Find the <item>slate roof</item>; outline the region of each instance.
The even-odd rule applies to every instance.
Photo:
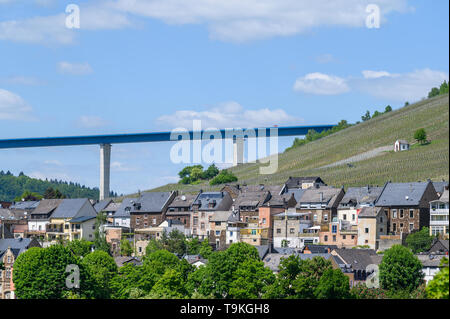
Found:
[[[187,195],[182,194],[177,196],[176,196],[172,202],[170,203],[168,207],[171,208],[176,208],[185,207],[190,208],[190,207],[197,196],[198,195],[186,194]]]
[[[8,209],[4,209],[0,208],[0,219],[8,220],[12,219],[16,219],[14,217],[14,214]]]
[[[267,254],[269,250],[269,245],[261,245],[257,246],[253,246],[257,249],[260,260],[261,259],[262,261]]]
[[[116,212],[120,206],[122,204],[120,203],[116,203],[112,202],[102,210],[105,212]]]
[[[0,224],[0,239],[3,239],[14,238],[14,237],[6,226],[2,224]]]
[[[21,238],[19,239],[0,239],[0,257],[5,253],[8,248],[10,248],[13,252],[15,257],[16,257],[23,252],[28,249],[28,248],[31,243],[32,239],[28,238]]]
[[[423,268],[428,267],[433,268],[440,267],[441,261],[443,257],[449,257],[447,256],[442,255],[424,254],[417,254],[416,256],[422,264]]]
[[[260,207],[269,199],[270,195],[269,191],[262,188],[256,189],[247,187],[242,190],[234,201],[233,205],[235,209],[239,209],[239,207]]]
[[[122,202],[118,208],[117,209],[113,216],[115,218],[128,218],[130,217],[130,213],[133,203],[138,199],[134,198],[124,198]]]
[[[94,204],[94,209],[95,209],[97,213],[102,211],[113,201],[110,199],[103,199],[105,200],[101,200]]]
[[[38,206],[39,202],[40,201],[19,201],[21,202],[16,202],[12,205],[10,207],[11,210],[15,209],[26,210],[32,210],[36,208]]]
[[[265,205],[272,206],[277,206],[284,207],[287,202],[291,199],[292,195],[292,193],[287,193],[280,195],[276,195],[272,194],[271,198],[265,203]]]
[[[378,187],[366,186],[364,187],[349,187],[346,192],[340,203],[340,205],[344,204],[348,204],[352,201],[358,205],[365,204],[374,204],[377,199],[381,194],[383,187]]]
[[[210,219],[211,222],[224,222],[228,221],[233,213],[230,211],[217,211],[215,212],[214,212],[212,217]]]
[[[383,208],[379,207],[363,207],[358,215],[358,218],[375,218],[378,214],[381,209]]]
[[[78,217],[78,214],[80,214],[82,207],[87,203],[91,204],[87,198],[78,198],[76,199],[65,199],[61,202],[53,213],[51,218],[73,218]],[[96,212],[93,208],[87,213],[87,216],[96,216]]]
[[[152,213],[161,213],[164,209],[166,204],[170,198],[173,192],[146,192],[141,194],[139,198],[135,200],[136,205],[132,206],[131,213],[141,213],[145,212]],[[140,209],[139,207],[140,204]]]
[[[72,223],[82,223],[89,220],[96,218],[96,216],[82,216],[74,218],[73,218],[69,221]]]
[[[265,266],[270,268],[272,271],[277,272],[279,271],[279,266],[282,259],[282,258],[286,258],[290,255],[286,254],[270,253],[266,255],[266,256],[263,260]],[[301,260],[313,259],[315,257],[321,257],[327,260],[331,258],[331,255],[327,253],[325,254],[309,254],[293,253],[292,255],[298,256]]]
[[[449,191],[447,188],[442,194],[440,198],[439,199],[440,201],[448,203],[449,201]]]
[[[287,188],[290,189],[301,188],[303,183],[319,183],[324,184],[324,181],[318,176],[312,176],[308,177],[289,177],[287,181],[285,183]]]
[[[198,194],[197,198],[194,201],[193,205],[199,205],[199,210],[208,211],[220,211],[229,210],[232,204],[232,200],[230,195],[226,192],[203,192]],[[214,207],[210,208],[208,206],[209,203],[215,203]]]
[[[118,268],[130,263],[136,266],[142,265],[142,262],[136,257],[118,256],[113,258]]]
[[[335,205],[338,196],[342,190],[341,188],[336,188],[327,186],[323,186],[318,188],[312,188],[306,189],[296,207],[299,208],[301,204],[319,204],[319,203],[328,205],[326,207],[331,207]],[[322,201],[320,201],[320,196],[321,192],[323,197]]]
[[[449,186],[449,182],[447,181],[443,181],[439,182],[432,182],[433,185],[437,193],[442,194],[444,191],[446,189],[444,188]]]
[[[323,254],[327,253],[332,250],[337,248],[337,246],[335,245],[325,245],[309,244],[305,244],[303,250],[307,249],[308,250],[313,254],[317,254],[321,253]]]
[[[394,183],[388,182],[385,186],[383,191],[375,205],[378,206],[418,206],[421,200],[428,185],[428,182],[422,182],[400,183]]]
[[[332,251],[336,252],[338,256],[342,262],[338,263],[340,267],[343,264],[347,264],[351,265],[351,269],[356,270],[366,270],[366,267],[371,264],[380,264],[382,257],[376,254],[375,250],[371,249],[351,249],[337,248]]]
[[[62,203],[63,199],[42,199],[36,209],[30,214],[33,215],[46,215],[50,213],[55,210],[58,206],[58,205]]]
[[[434,239],[432,244],[429,250],[429,253],[439,253],[443,254],[449,251],[449,240],[435,239]]]

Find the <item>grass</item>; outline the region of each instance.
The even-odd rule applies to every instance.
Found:
[[[268,175],[259,174],[260,163],[248,163],[230,169],[239,179],[238,183],[257,184],[262,183],[270,185],[284,183],[289,176],[321,176],[326,183],[337,187],[344,186],[382,185],[389,180],[394,182],[423,181],[429,178],[434,180],[449,179],[449,95],[445,94],[413,104],[385,114],[304,145],[279,154],[279,166],[276,174]],[[345,164],[339,166],[327,168],[318,168],[382,146],[393,145],[396,139],[405,139],[411,143],[415,143],[413,136],[415,131],[420,128],[424,128],[431,143],[424,145],[413,145],[409,151],[395,152],[384,152],[380,155],[366,160],[352,163],[353,167],[349,167]],[[168,184],[152,190],[156,191],[179,190],[187,193],[221,189],[220,185],[212,187],[205,183],[195,185]]]

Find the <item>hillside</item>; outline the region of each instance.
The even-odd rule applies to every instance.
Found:
[[[5,173],[1,170],[0,175],[0,201],[13,201],[15,197],[20,196],[26,191],[29,191],[43,195],[46,190],[50,187],[59,191],[68,198],[82,198],[99,199],[99,188],[90,188],[76,183],[53,180],[49,181],[32,178],[22,174],[19,176],[15,176],[9,172]]]
[[[428,178],[434,180],[449,179],[449,97],[447,93],[439,96],[412,104],[361,123],[307,144],[279,154],[279,164],[278,173],[271,175],[259,175],[260,163],[246,164],[230,169],[239,179],[238,183],[257,184],[281,184],[290,176],[321,176],[329,185],[342,186],[383,185],[386,181],[401,182],[424,180]],[[393,145],[396,139],[404,139],[412,143],[411,150],[402,152],[384,151],[368,156],[362,156],[355,161],[362,153],[371,154],[373,150]],[[211,187],[205,183],[197,185],[191,185],[169,184],[153,190],[181,190],[187,192],[194,192],[200,189],[207,190],[216,190],[221,186]],[[415,131],[420,128],[425,128],[430,144],[424,145],[415,144],[413,137]],[[354,158],[350,166],[344,162],[350,158]]]

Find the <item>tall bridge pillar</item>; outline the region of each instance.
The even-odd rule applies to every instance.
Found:
[[[100,147],[100,194],[99,199],[102,200],[109,197],[110,189],[110,168],[111,148],[111,144],[101,144]]]
[[[237,137],[233,139],[233,166],[236,166],[244,163],[244,138]]]

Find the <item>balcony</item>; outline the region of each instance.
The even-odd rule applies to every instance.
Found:
[[[447,226],[449,225],[449,221],[447,220],[443,220],[445,221],[430,221],[430,226]]]
[[[449,210],[448,208],[446,209],[431,209],[430,212],[431,215],[449,215]]]

